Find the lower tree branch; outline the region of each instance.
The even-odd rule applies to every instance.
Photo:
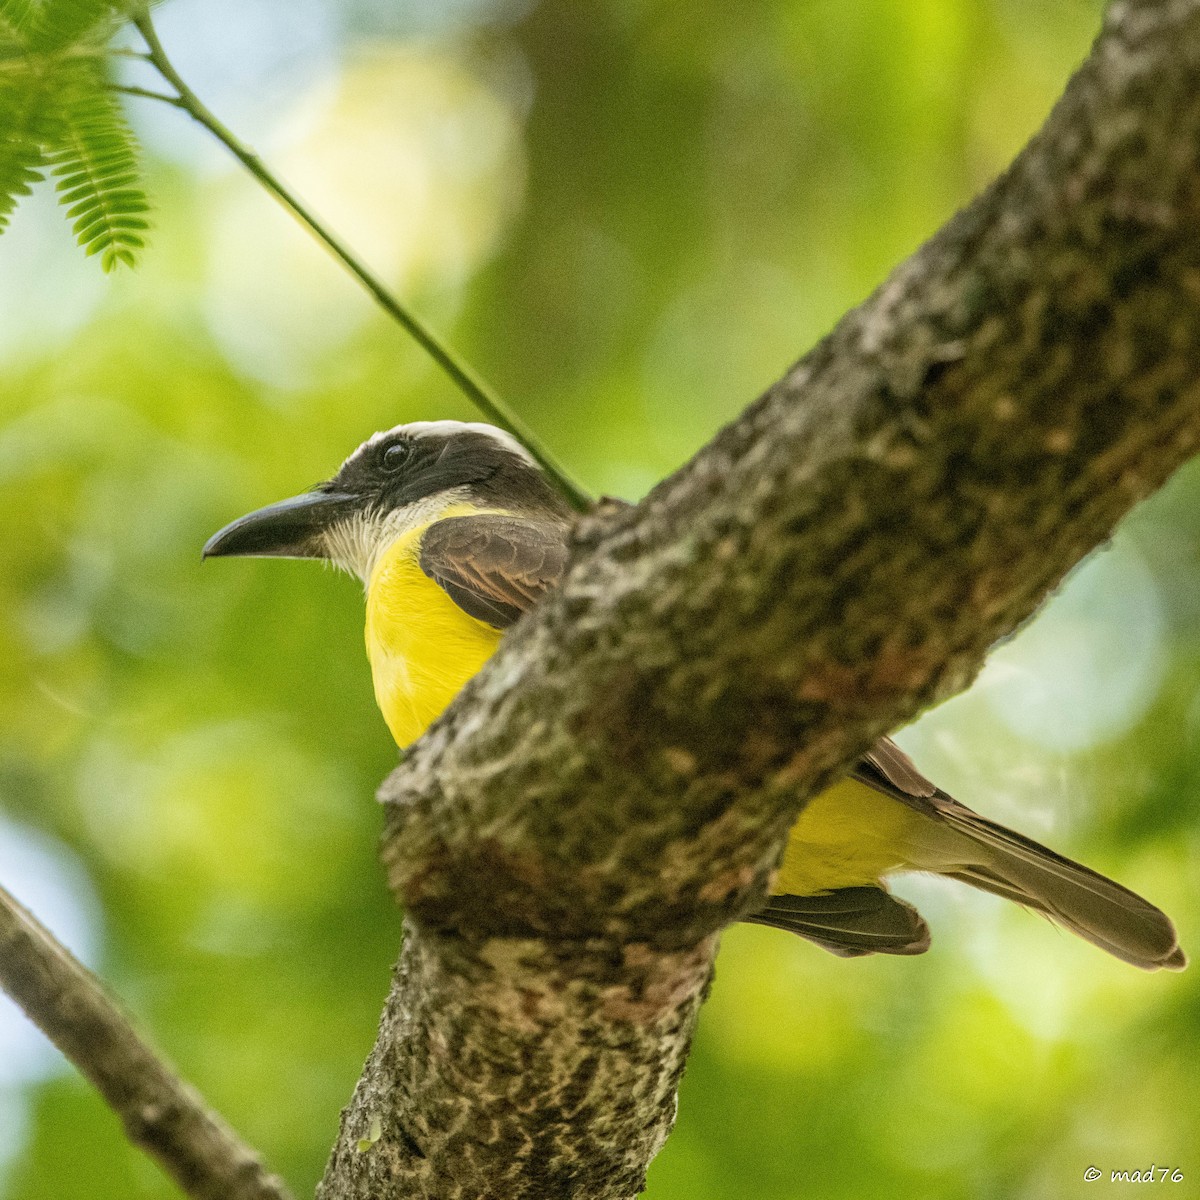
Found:
[[[186,1194],[199,1200],[291,1200],[282,1180],[267,1173],[255,1152],[145,1043],[93,974],[84,967],[5,890],[0,887],[0,984],[47,1036],[93,1084],[121,1120],[130,1139],[157,1160]]]
[[[320,1191],[325,1200],[397,1196],[632,1196],[670,1118],[664,1087],[677,1077],[719,929],[760,905],[788,831],[805,799],[833,779],[879,735],[970,680],[992,644],[1024,621],[1067,571],[1200,445],[1200,0],[1117,0],[1094,49],[1042,130],[1005,175],[958,215],[735,423],[634,509],[604,508],[582,522],[564,585],[507,637],[499,652],[386,783],[385,859],[394,891],[409,913],[409,936],[374,1053],[349,1107]]]
[[[635,945],[615,949],[610,943],[495,938],[482,947],[417,928],[410,923],[379,1041],[358,1086],[330,1170],[331,1176],[355,1179],[356,1194],[376,1196],[533,1197],[554,1200],[565,1196],[635,1195],[643,1183],[646,1165],[661,1146],[675,1117],[675,1097],[699,1007],[711,977],[715,937],[675,954],[657,954]]]

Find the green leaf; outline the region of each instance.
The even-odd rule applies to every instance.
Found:
[[[31,185],[44,178],[40,170],[45,161],[42,136],[45,124],[46,95],[43,89],[10,83],[0,86],[0,233],[5,229],[19,198],[30,193]]]
[[[15,34],[27,34],[35,27],[40,13],[40,4],[35,0],[0,0],[0,22]]]
[[[117,16],[113,4],[106,0],[43,0],[38,18],[29,29],[29,44],[34,50],[46,52],[72,48],[85,41],[99,43],[107,40],[115,29]],[[13,5],[28,4],[28,0],[9,0]]]
[[[379,1114],[371,1114],[367,1135],[356,1142],[356,1149],[358,1153],[366,1153],[379,1141],[382,1135],[382,1123]]]
[[[149,207],[140,180],[137,144],[112,93],[107,91],[101,71],[80,67],[60,100],[61,129],[48,160],[57,179],[57,192],[78,241],[88,255],[98,255],[106,272],[122,264],[133,266],[144,243],[141,233],[150,227],[146,217]]]

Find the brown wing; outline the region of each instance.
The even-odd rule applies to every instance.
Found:
[[[852,777],[926,815],[939,816],[935,798],[951,799],[918,771],[909,757],[889,738],[885,737],[878,740],[849,773]]]
[[[909,904],[876,887],[850,887],[831,892],[808,896],[779,895],[770,897],[764,908],[743,920],[793,932],[843,958],[877,953],[913,955],[925,952],[930,944],[929,930],[920,914]]]
[[[566,526],[557,522],[537,521],[502,515],[485,514],[450,518],[433,523],[422,537],[419,560],[423,572],[440,585],[464,612],[501,630],[511,625],[560,579],[566,564],[567,550]]]

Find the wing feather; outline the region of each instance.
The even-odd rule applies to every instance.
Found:
[[[419,560],[423,572],[440,585],[466,613],[499,629],[506,629],[539,600],[546,591],[557,583],[565,568],[567,556],[566,524],[493,514],[480,514],[442,519],[432,524],[422,537]]]
[[[779,895],[770,897],[764,908],[744,919],[749,922],[767,925],[792,932],[841,957],[855,957],[875,953],[910,955],[925,953],[930,943],[929,931],[920,914],[909,904],[876,887],[851,887],[828,893],[808,896]]]

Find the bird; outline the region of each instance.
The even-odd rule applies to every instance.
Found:
[[[362,580],[366,601],[365,639],[376,701],[401,751],[416,741],[495,651],[502,637],[565,574],[573,513],[526,447],[508,432],[483,422],[413,421],[372,435],[351,454],[332,478],[299,495],[258,509],[226,525],[207,541],[202,555],[324,559]],[[970,809],[926,779],[894,741],[884,736],[842,778],[809,801],[792,828],[765,905],[743,919],[793,932],[840,957],[922,954],[930,947],[930,931],[916,907],[890,892],[887,879],[900,872],[925,872],[954,879],[1030,908],[1117,958],[1144,970],[1181,970],[1187,963],[1171,920],[1156,906],[1114,881]]]

